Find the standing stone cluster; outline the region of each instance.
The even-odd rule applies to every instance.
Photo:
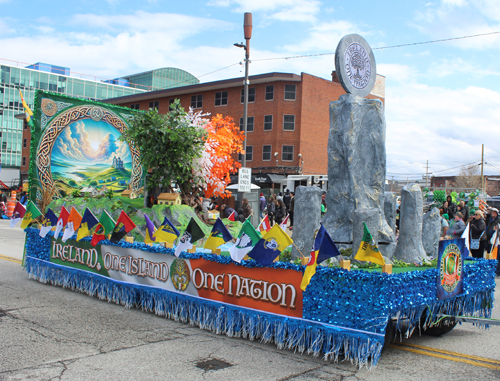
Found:
[[[400,220],[400,226],[398,242],[394,253],[394,257],[408,263],[418,263],[428,259],[422,243],[422,222],[423,206],[421,189],[418,184],[407,184],[402,188],[401,195]]]
[[[382,102],[378,100],[355,97],[350,94],[340,96],[338,101],[330,103],[330,127],[328,143],[328,169],[329,187],[326,198],[328,209],[322,221],[325,227],[335,242],[340,243],[353,243],[353,220],[355,209],[376,209],[379,229],[377,233],[371,232],[374,236],[378,235],[379,242],[394,242],[394,235],[384,216],[384,189],[386,170],[385,121]]]
[[[322,192],[320,188],[313,186],[300,186],[296,188],[294,206],[294,221],[299,222],[294,225],[292,238],[295,244],[292,248],[292,258],[294,259],[302,257],[295,246],[297,246],[304,256],[308,256],[311,251],[316,230],[320,228]]]

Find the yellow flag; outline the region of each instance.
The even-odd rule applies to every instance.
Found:
[[[364,234],[358,250],[354,259],[362,261],[367,261],[378,264],[382,265],[386,264],[377,246],[374,241],[372,236],[366,224],[367,223],[363,223],[364,229]]]

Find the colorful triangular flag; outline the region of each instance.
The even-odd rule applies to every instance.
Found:
[[[42,226],[41,226],[39,235],[42,237],[45,237],[51,229],[57,225],[58,218],[57,217],[55,213],[49,208],[42,222]]]
[[[152,243],[156,241],[156,239],[154,236],[156,230],[154,225],[153,223],[147,215],[148,214],[144,214],[146,225],[146,231],[144,243]]]
[[[217,218],[216,222],[215,222],[211,233],[206,242],[204,246],[205,249],[214,250],[221,245],[229,241],[233,238],[229,231],[223,223],[221,219]]]
[[[189,222],[183,235],[179,238],[179,242],[175,250],[174,255],[179,256],[182,251],[187,250],[192,248],[193,244],[200,239],[202,239],[205,235],[193,217]]]
[[[95,246],[100,242],[105,239],[108,235],[112,233],[114,229],[116,224],[112,217],[108,214],[106,210],[104,210],[101,215],[99,222],[95,229],[91,242],[92,245]]]
[[[64,233],[62,238],[62,242],[65,242],[74,235],[75,231],[79,229],[82,219],[82,217],[77,210],[73,207],[72,206],[68,219]]]
[[[261,233],[261,234],[264,232],[268,232],[271,228],[268,215],[266,215],[262,220],[257,228]]]
[[[31,222],[38,217],[42,215],[42,214],[36,205],[30,200],[27,205],[25,214],[20,225],[21,229],[26,229]]]
[[[262,237],[248,255],[259,263],[266,266],[272,264],[275,259],[279,256],[284,249],[293,243],[292,239],[285,233],[277,223]]]
[[[260,233],[256,230],[247,218],[243,224],[238,236],[236,243],[232,247],[228,248],[232,259],[237,262],[240,263],[245,256],[257,243],[262,237]]]
[[[310,282],[312,277],[316,272],[317,265],[327,259],[332,257],[339,256],[340,252],[336,246],[326,230],[322,224],[319,230],[313,243],[313,247],[311,252],[309,261],[305,270],[301,284],[301,289],[305,291],[307,286]]]
[[[64,226],[66,226],[68,218],[69,218],[69,213],[67,209],[63,206],[62,205],[60,214],[57,222],[56,227],[54,234],[54,239],[57,239],[60,233]]]
[[[233,221],[234,223],[235,219],[235,212],[233,209],[233,212],[229,215],[228,220]]]
[[[118,243],[124,236],[136,227],[135,223],[131,220],[129,216],[122,210],[117,221],[110,239],[110,241],[114,243]]]
[[[77,235],[77,241],[79,241],[83,238],[89,236],[91,232],[91,230],[98,222],[97,218],[94,215],[91,211],[87,208],[84,213]]]
[[[173,244],[174,242],[181,234],[170,221],[167,217],[165,217],[160,227],[154,232],[153,237],[157,240],[154,242],[168,242]]]
[[[280,223],[280,227],[285,231],[286,231],[289,218],[289,217],[288,213],[284,220]]]
[[[16,203],[11,219],[10,224],[10,228],[14,228],[16,224],[24,218],[26,212],[26,208],[19,202]]]
[[[385,264],[385,262],[365,222],[363,222],[364,234],[361,242],[357,252],[354,259],[362,261],[367,261],[378,264],[383,265]]]

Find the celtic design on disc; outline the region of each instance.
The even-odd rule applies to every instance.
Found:
[[[91,118],[95,121],[100,121],[103,117],[103,112],[101,108],[96,106],[95,106],[91,108],[90,113]]]
[[[54,116],[57,112],[57,107],[56,103],[52,100],[47,98],[43,98],[41,104],[41,106],[43,113],[50,117]]]

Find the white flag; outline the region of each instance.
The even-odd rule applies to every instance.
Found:
[[[62,238],[62,242],[65,242],[74,235],[74,227],[73,222],[68,222]]]
[[[190,233],[186,231],[179,239],[179,243],[176,247],[174,254],[178,257],[182,251],[192,249],[193,245],[192,246],[191,239],[192,237]]]
[[[40,231],[39,235],[44,238],[52,228],[52,226],[42,226],[40,229]]]
[[[56,228],[54,234],[54,239],[57,239],[63,227],[63,222],[62,218],[59,218],[57,222]]]

